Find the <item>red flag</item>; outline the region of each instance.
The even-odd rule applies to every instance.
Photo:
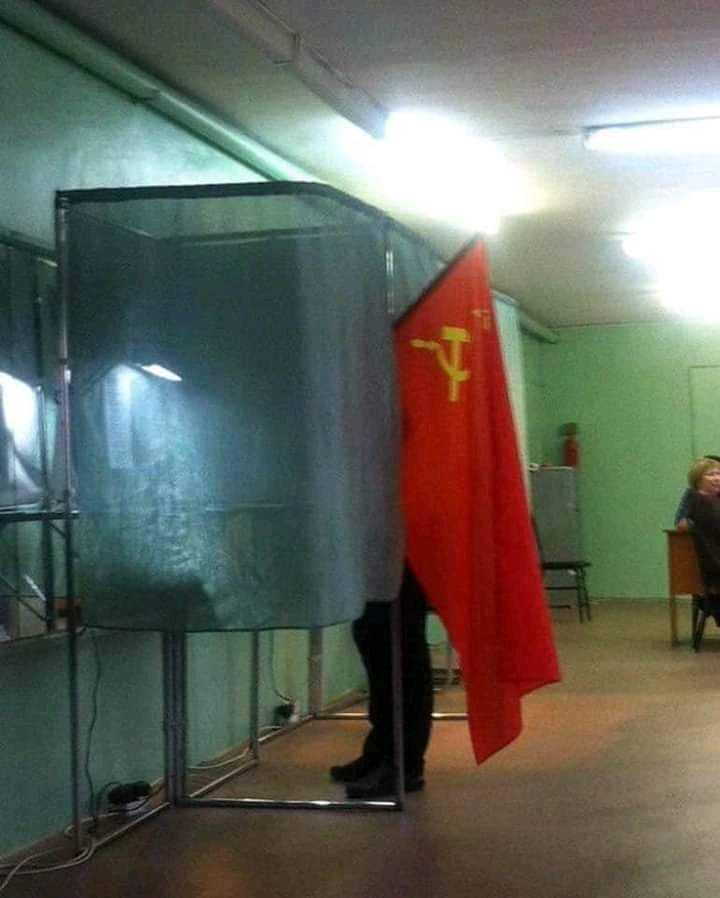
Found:
[[[460,659],[467,696],[469,726],[475,757],[478,764],[510,742],[522,731],[521,698],[527,693],[560,678],[504,373],[483,246],[478,239],[468,246],[397,325],[395,336],[403,414],[403,497],[406,522],[408,561],[443,622]]]

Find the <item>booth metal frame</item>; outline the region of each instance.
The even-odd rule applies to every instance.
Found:
[[[330,810],[403,810],[405,787],[404,783],[400,617],[400,602],[393,601],[391,618],[392,684],[394,741],[395,793],[386,799],[341,801],[324,799],[304,800],[257,798],[214,798],[205,796],[220,785],[258,764],[260,742],[258,712],[259,671],[258,631],[253,631],[251,688],[251,712],[248,761],[199,789],[189,793],[187,779],[187,638],[186,633],[167,631],[163,633],[164,772],[166,792],[164,801],[108,835],[95,841],[96,847],[106,844],[168,807],[219,807]],[[84,849],[80,795],[80,746],[78,661],[79,609],[77,604],[74,564],[73,520],[81,511],[74,508],[74,496],[71,445],[70,392],[71,372],[68,341],[69,283],[68,213],[73,198],[106,195],[166,196],[223,195],[224,184],[188,188],[132,188],[59,192],[56,197],[56,242],[59,266],[60,318],[59,352],[61,407],[65,480],[64,510],[54,517],[63,519],[66,548],[67,630],[70,721],[72,824],[75,851],[78,855]],[[383,218],[385,235],[386,303],[389,316],[394,313],[393,275],[394,259],[388,236],[388,218],[364,203],[342,195],[344,202]],[[317,705],[319,685],[311,674],[311,711],[297,726],[314,720],[367,716],[362,714],[325,713]],[[231,185],[233,196],[280,192],[295,186],[276,183]],[[315,184],[302,186],[315,194],[341,196],[331,188]],[[310,669],[319,643],[311,630]],[[464,715],[433,715],[437,717],[464,719]]]

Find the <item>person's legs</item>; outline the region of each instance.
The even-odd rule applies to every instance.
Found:
[[[386,791],[394,769],[393,728],[391,603],[368,603],[364,614],[353,624],[353,635],[367,673],[369,690],[369,716],[371,728],[365,740],[362,756],[349,764],[330,769],[333,779],[353,784],[375,773],[383,783],[368,782],[367,786],[371,792]],[[429,741],[432,721],[433,693],[431,661],[425,633],[427,606],[424,594],[407,565],[398,598],[401,604],[401,620],[405,773],[409,790],[421,788],[424,769],[424,755]],[[364,787],[360,782],[357,787],[361,792]],[[359,794],[350,797],[366,797]]]
[[[387,685],[390,680],[390,603],[366,603],[363,615],[352,623],[353,638],[366,672],[368,687],[368,715],[371,727],[364,742],[361,755],[347,764],[332,767],[330,773],[333,780],[349,783],[359,780],[378,767],[388,757],[392,758],[392,697]]]
[[[407,777],[422,777],[424,770],[424,758],[430,739],[434,697],[431,658],[426,636],[427,603],[425,595],[410,569],[406,567],[400,594],[402,621],[403,721],[405,772]]]

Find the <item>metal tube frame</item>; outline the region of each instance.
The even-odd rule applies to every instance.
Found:
[[[68,350],[68,311],[69,293],[67,255],[68,250],[67,229],[68,201],[62,199],[57,205],[56,226],[56,241],[59,265],[60,323],[59,331],[60,423],[62,430],[62,445],[65,486],[64,493],[64,508],[62,513],[48,511],[38,512],[38,520],[55,529],[54,520],[64,521],[66,599],[69,719],[70,735],[70,791],[74,856],[82,855],[83,841],[80,789],[81,752],[80,743],[80,729],[78,612],[75,589],[73,521],[76,514],[73,508],[74,488],[72,474],[70,404],[70,370]],[[95,841],[95,848],[104,846],[171,805],[168,801],[144,813],[113,832]]]
[[[58,204],[56,222],[56,239],[59,263],[60,292],[61,296],[59,350],[60,390],[65,482],[64,506],[66,551],[65,558],[68,646],[68,670],[71,763],[70,775],[74,847],[77,855],[82,852],[82,833],[80,801],[79,697],[77,619],[76,613],[73,554],[74,549],[72,503],[73,490],[70,433],[70,371],[68,353],[68,331],[67,324],[69,287],[68,282],[68,239],[67,228],[68,204],[66,200]]]
[[[392,608],[391,629],[393,675],[392,680],[395,748],[396,787],[394,795],[388,799],[368,800],[348,800],[316,799],[306,800],[255,798],[207,798],[203,796],[234,777],[259,764],[259,745],[262,740],[258,737],[259,655],[259,634],[254,632],[251,654],[251,721],[250,744],[252,756],[250,760],[190,794],[187,790],[187,754],[186,750],[187,730],[187,638],[185,633],[169,632],[164,634],[164,667],[165,747],[167,796],[168,802],[174,807],[221,807],[320,810],[402,810],[404,799],[401,651],[401,611],[399,601],[395,601]],[[316,715],[310,714],[292,728],[296,728],[317,719]],[[312,649],[318,647],[311,638],[308,662],[312,664]],[[284,728],[283,733],[289,732],[291,728]]]
[[[98,845],[107,843],[167,807],[174,806],[236,807],[350,810],[361,809],[403,810],[404,795],[401,610],[399,601],[393,601],[391,614],[392,690],[394,717],[394,760],[396,771],[396,793],[391,799],[374,801],[337,801],[321,799],[306,801],[242,798],[238,799],[203,799],[200,795],[259,762],[259,634],[253,633],[251,669],[250,739],[251,761],[190,795],[187,791],[187,639],[184,633],[169,632],[163,635],[164,750],[167,801],[100,840]],[[64,514],[66,550],[65,576],[66,580],[68,635],[68,679],[70,718],[70,779],[74,845],[77,855],[82,852],[82,825],[80,807],[79,685],[78,668],[78,625],[74,572],[73,503],[74,489],[72,477],[70,404],[70,369],[68,353],[68,309],[69,305],[68,262],[68,217],[70,198],[60,193],[56,203],[56,243],[59,261],[61,310],[59,348],[60,387],[65,479]],[[310,667],[310,715],[297,725],[322,717],[322,660],[318,650],[322,643],[321,634],[312,631],[308,660]],[[389,239],[389,224],[385,221],[386,300],[388,313],[393,315],[395,303],[393,277],[394,258]]]
[[[34,286],[35,290],[34,313],[34,331],[38,378],[35,387],[38,403],[40,455],[41,473],[43,485],[43,510],[50,511],[52,507],[52,498],[50,486],[47,422],[47,408],[45,386],[46,371],[43,338],[43,320],[44,298],[41,294],[38,273],[40,261],[36,258],[34,268]],[[41,549],[43,568],[43,587],[46,598],[45,613],[47,621],[47,630],[56,631],[57,621],[56,596],[53,545],[53,527],[51,519],[44,519],[42,523],[41,540]]]

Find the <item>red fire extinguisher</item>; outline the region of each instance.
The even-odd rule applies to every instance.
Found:
[[[563,448],[563,465],[578,468],[580,461],[580,449],[578,437],[578,427],[576,423],[568,423],[563,426],[564,439]]]

